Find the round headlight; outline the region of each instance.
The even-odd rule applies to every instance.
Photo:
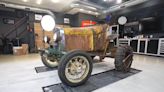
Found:
[[[41,21],[41,24],[42,28],[46,31],[53,31],[53,30],[55,27],[55,21],[53,17],[49,15],[45,15],[45,17],[44,15]]]
[[[53,36],[54,41],[57,41],[58,36],[56,32]]]
[[[54,41],[56,42],[61,41],[61,38],[60,29],[57,28],[54,33],[53,38]]]

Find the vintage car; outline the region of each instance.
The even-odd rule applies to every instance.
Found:
[[[133,51],[131,47],[126,45],[118,46],[117,47],[112,45],[111,40],[117,39],[118,35],[116,34],[110,35],[108,33],[110,26],[108,25],[97,25],[97,26],[78,28],[73,28],[55,29],[54,34],[53,41],[49,41],[51,40],[47,38],[45,38],[45,42],[49,43],[49,47],[43,50],[41,50],[41,58],[44,65],[50,68],[53,68],[58,67],[58,73],[59,77],[64,84],[72,87],[79,86],[85,83],[91,75],[94,59],[95,56],[99,56],[99,62],[102,62],[105,57],[109,57],[115,59],[114,65],[115,63],[115,70],[124,72],[128,72],[129,71],[132,64],[133,58]]]

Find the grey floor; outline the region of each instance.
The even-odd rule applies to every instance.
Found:
[[[59,79],[57,74],[57,70],[46,72],[40,73],[36,73],[34,67],[40,66],[44,66],[41,62],[40,57],[38,54],[30,54],[32,55],[20,56],[11,56],[13,55],[0,56],[0,92],[43,92],[42,87],[54,84],[61,83]],[[134,62],[132,66],[132,68],[142,70],[142,72],[119,81],[101,88],[94,91],[95,92],[164,92],[164,58],[158,57],[147,56],[139,55],[135,55],[134,58]],[[104,61],[106,62],[98,63],[94,64],[94,68],[92,74],[94,74],[102,72],[113,69],[114,67],[113,62],[114,64],[114,60],[109,58],[105,58]]]

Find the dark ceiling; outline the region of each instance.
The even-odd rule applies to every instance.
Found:
[[[102,0],[88,0],[88,1],[96,4],[105,8],[108,8],[117,4],[117,0],[104,0],[106,1]],[[130,0],[122,0],[122,3],[128,1]]]

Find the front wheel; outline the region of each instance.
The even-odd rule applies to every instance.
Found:
[[[60,61],[58,68],[58,73],[59,77],[64,84],[69,86],[76,87],[74,86],[79,86],[85,83],[91,75],[92,69],[92,58],[86,53],[80,50],[74,50],[76,51],[72,51],[63,56],[61,60]]]
[[[46,53],[44,53],[41,55],[41,59],[44,65],[49,68],[56,68],[58,65],[58,60],[53,58],[52,56],[50,60],[50,56],[49,58]]]

